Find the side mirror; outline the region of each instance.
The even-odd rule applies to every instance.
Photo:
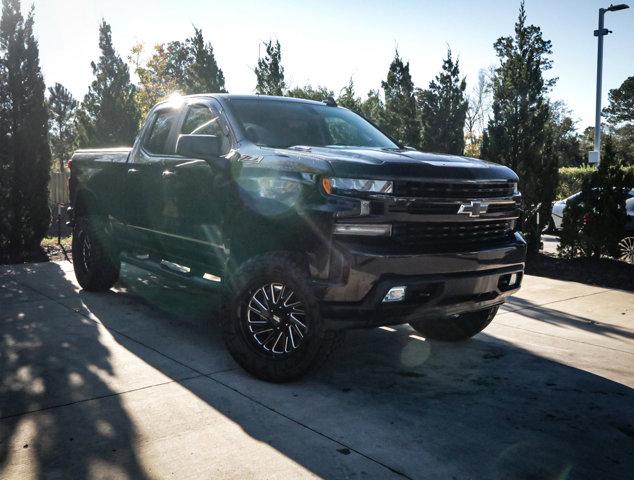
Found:
[[[220,143],[218,137],[214,135],[184,134],[181,134],[177,140],[176,149],[176,154],[195,159],[212,160],[218,158],[220,154]]]

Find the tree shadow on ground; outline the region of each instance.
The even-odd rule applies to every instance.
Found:
[[[49,272],[44,286],[34,275],[15,275],[16,288],[36,288],[44,298],[35,302],[31,312],[14,301],[12,313],[2,315],[2,384],[0,410],[11,415],[0,423],[0,473],[18,449],[26,428],[37,432],[34,460],[38,477],[59,475],[84,478],[92,475],[91,464],[132,478],[155,477],[141,460],[150,443],[161,440],[138,436],[149,424],[166,422],[171,429],[188,413],[169,399],[148,397],[145,418],[130,409],[113,384],[102,380],[104,373],[119,377],[130,374],[113,366],[127,352],[186,389],[203,405],[197,414],[203,424],[210,411],[224,416],[254,439],[268,445],[317,476],[331,478],[364,476],[355,469],[354,457],[378,468],[365,476],[404,476],[414,478],[626,478],[634,467],[634,396],[631,388],[538,355],[516,345],[485,334],[459,345],[421,341],[408,327],[352,332],[342,351],[320,371],[299,382],[285,385],[268,384],[252,379],[237,368],[223,348],[219,330],[207,326],[215,308],[207,295],[133,269],[124,269],[123,288],[104,294],[77,293],[71,277],[54,264],[56,271]],[[242,454],[236,457],[237,465],[220,465],[213,447],[198,444],[193,448],[204,460],[195,464],[201,477],[243,474],[250,467]],[[167,402],[173,418],[154,418],[153,404]],[[173,473],[178,477],[189,471],[188,458],[174,458]],[[55,308],[70,310],[63,326],[49,321]],[[66,429],[74,430],[83,441],[69,450]],[[36,418],[21,412],[49,407]],[[216,433],[214,446],[233,441]],[[74,398],[71,418],[62,403]],[[79,375],[86,380],[79,388],[71,379]],[[82,397],[108,396],[105,399],[81,402]],[[188,431],[169,431],[187,440]],[[579,328],[579,319],[570,321],[570,328]],[[72,452],[62,457],[54,452]]]
[[[115,391],[104,379],[115,375],[110,349],[102,340],[108,333],[99,324],[69,310],[9,276],[1,276],[0,281],[1,301],[0,318],[0,435],[0,478],[19,478],[18,472],[12,472],[8,465],[26,452],[34,461],[25,471],[31,474],[21,477],[44,478],[57,475],[61,478],[87,478],[107,472],[107,465],[126,464],[125,472],[132,478],[146,479],[146,471],[138,462],[134,447],[134,427]],[[72,422],[81,426],[80,431],[66,424],[68,405],[95,397],[108,398],[107,402],[85,402],[72,410]],[[82,443],[87,438],[100,447],[98,451],[82,451]],[[61,278],[54,277],[69,297],[73,295],[73,289]]]
[[[628,340],[634,339],[634,329],[630,329],[602,322],[601,319],[595,319],[564,312],[550,306],[544,305],[540,305],[525,298],[512,297],[510,301],[513,308],[509,313],[515,312],[527,317],[538,320],[544,323],[585,331],[597,335]]]

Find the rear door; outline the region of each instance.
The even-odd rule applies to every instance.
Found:
[[[191,266],[196,270],[220,276],[227,253],[227,248],[224,225],[227,209],[232,197],[232,181],[228,172],[219,168],[212,160],[204,160],[175,155],[164,160],[162,173],[163,217],[164,232],[170,243],[170,250],[176,262]],[[219,106],[211,99],[187,105],[177,136],[185,134],[216,135],[221,144],[220,155],[225,155],[230,151],[233,141],[228,124],[222,115]]]
[[[150,250],[160,253],[164,248],[162,234],[165,228],[163,224],[165,206],[163,202],[162,181],[165,160],[173,155],[176,130],[179,118],[180,110],[167,106],[158,108],[151,113],[147,128],[143,131],[139,147],[128,163],[125,185],[126,205],[126,222],[127,236],[134,251],[144,251]]]

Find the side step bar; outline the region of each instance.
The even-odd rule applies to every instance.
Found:
[[[221,290],[221,281],[208,280],[200,276],[195,276],[187,272],[182,272],[174,268],[168,266],[171,262],[164,261],[164,262],[154,260],[150,258],[143,259],[123,251],[120,256],[122,261],[155,274],[163,276],[175,281],[179,281],[191,284],[203,289],[218,292]]]

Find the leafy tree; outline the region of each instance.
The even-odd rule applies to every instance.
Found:
[[[480,70],[477,83],[473,88],[472,93],[467,96],[468,107],[466,112],[465,121],[465,134],[467,142],[465,146],[465,154],[470,156],[479,157],[482,141],[482,137],[490,111],[490,82],[484,70]]]
[[[95,78],[85,96],[78,114],[78,123],[80,131],[80,142],[81,146],[102,147],[110,147],[131,144],[137,132],[140,118],[139,110],[135,101],[136,88],[131,84],[128,66],[115,51],[112,43],[111,26],[102,20],[99,30],[99,45],[101,53],[98,63],[91,62],[92,70]]]
[[[286,89],[286,85],[284,77],[284,69],[281,63],[281,47],[279,41],[275,40],[275,43],[271,40],[263,44],[265,47],[265,56],[258,59],[258,63],[255,69],[256,79],[257,77],[256,93],[264,95],[275,95],[279,96],[283,95]]]
[[[135,67],[135,72],[139,78],[139,88],[136,94],[136,100],[143,118],[155,104],[175,93],[186,95],[200,93],[221,93],[226,92],[224,75],[216,61],[211,44],[205,41],[202,31],[194,26],[194,35],[183,41],[175,41],[155,45],[152,54],[143,65],[139,60],[144,48],[143,44],[137,44],[132,49],[132,54],[129,58]]]
[[[33,8],[24,19],[21,12],[19,0],[3,0],[0,24],[0,193],[0,251],[21,252],[35,250],[49,227],[50,215],[48,204],[48,186],[51,156],[48,141],[48,115],[45,99],[45,87],[39,63],[39,48],[33,33],[34,15]]]
[[[522,1],[513,36],[499,38],[493,45],[500,62],[495,71],[492,87],[493,93],[492,117],[489,121],[487,145],[483,152],[483,158],[509,166],[518,173],[526,211],[524,231],[527,235],[529,251],[534,252],[538,250],[542,226],[536,221],[538,216],[542,225],[548,217],[555,190],[553,186],[558,174],[556,157],[544,155],[546,139],[546,127],[550,117],[550,108],[546,95],[557,79],[545,80],[543,73],[551,68],[551,42],[543,39],[541,29],[535,25],[526,25],[526,12]]]
[[[48,108],[50,117],[49,120],[49,137],[53,158],[57,160],[60,172],[64,172],[64,164],[71,156],[76,145],[77,135],[75,124],[76,114],[78,103],[67,89],[58,82],[53,87],[49,87]]]
[[[140,112],[140,119],[145,118],[150,109],[157,103],[173,93],[184,94],[183,86],[184,82],[181,68],[176,66],[178,57],[181,52],[181,42],[171,42],[167,44],[155,44],[153,53],[143,66],[137,58],[142,54],[144,48],[142,44],[135,45],[132,50],[132,54],[136,56],[137,60],[133,62],[135,66],[135,72],[139,79],[139,86],[134,97]],[[176,71],[181,74],[177,76]]]
[[[322,101],[330,97],[334,98],[334,92],[322,86],[318,86],[315,90],[311,85],[307,85],[303,87],[296,87],[287,91],[286,96],[292,97],[313,100]]]
[[[383,112],[382,125],[390,135],[403,145],[415,147],[420,144],[420,135],[417,117],[417,111],[414,93],[414,87],[409,70],[409,62],[404,63],[396,50],[395,56],[390,66],[386,81],[382,82],[385,100],[385,108]]]
[[[452,58],[451,50],[448,48],[447,57],[443,62],[442,71],[430,83],[427,90],[418,90],[417,97],[422,129],[421,148],[426,151],[439,152],[459,155],[463,154],[465,145],[464,132],[468,103],[465,97],[466,81],[464,77],[460,78],[459,61]]]
[[[634,122],[634,76],[631,76],[622,83],[620,87],[609,91],[609,106],[603,110],[603,115],[607,118],[609,122],[615,125],[622,122]]]
[[[623,234],[627,216],[625,202],[625,190],[628,183],[625,172],[614,148],[612,138],[607,136],[598,169],[584,178],[581,193],[577,200],[569,203],[565,211],[559,249],[560,255],[569,258],[581,255],[598,257],[604,254],[617,256],[617,245]]]

